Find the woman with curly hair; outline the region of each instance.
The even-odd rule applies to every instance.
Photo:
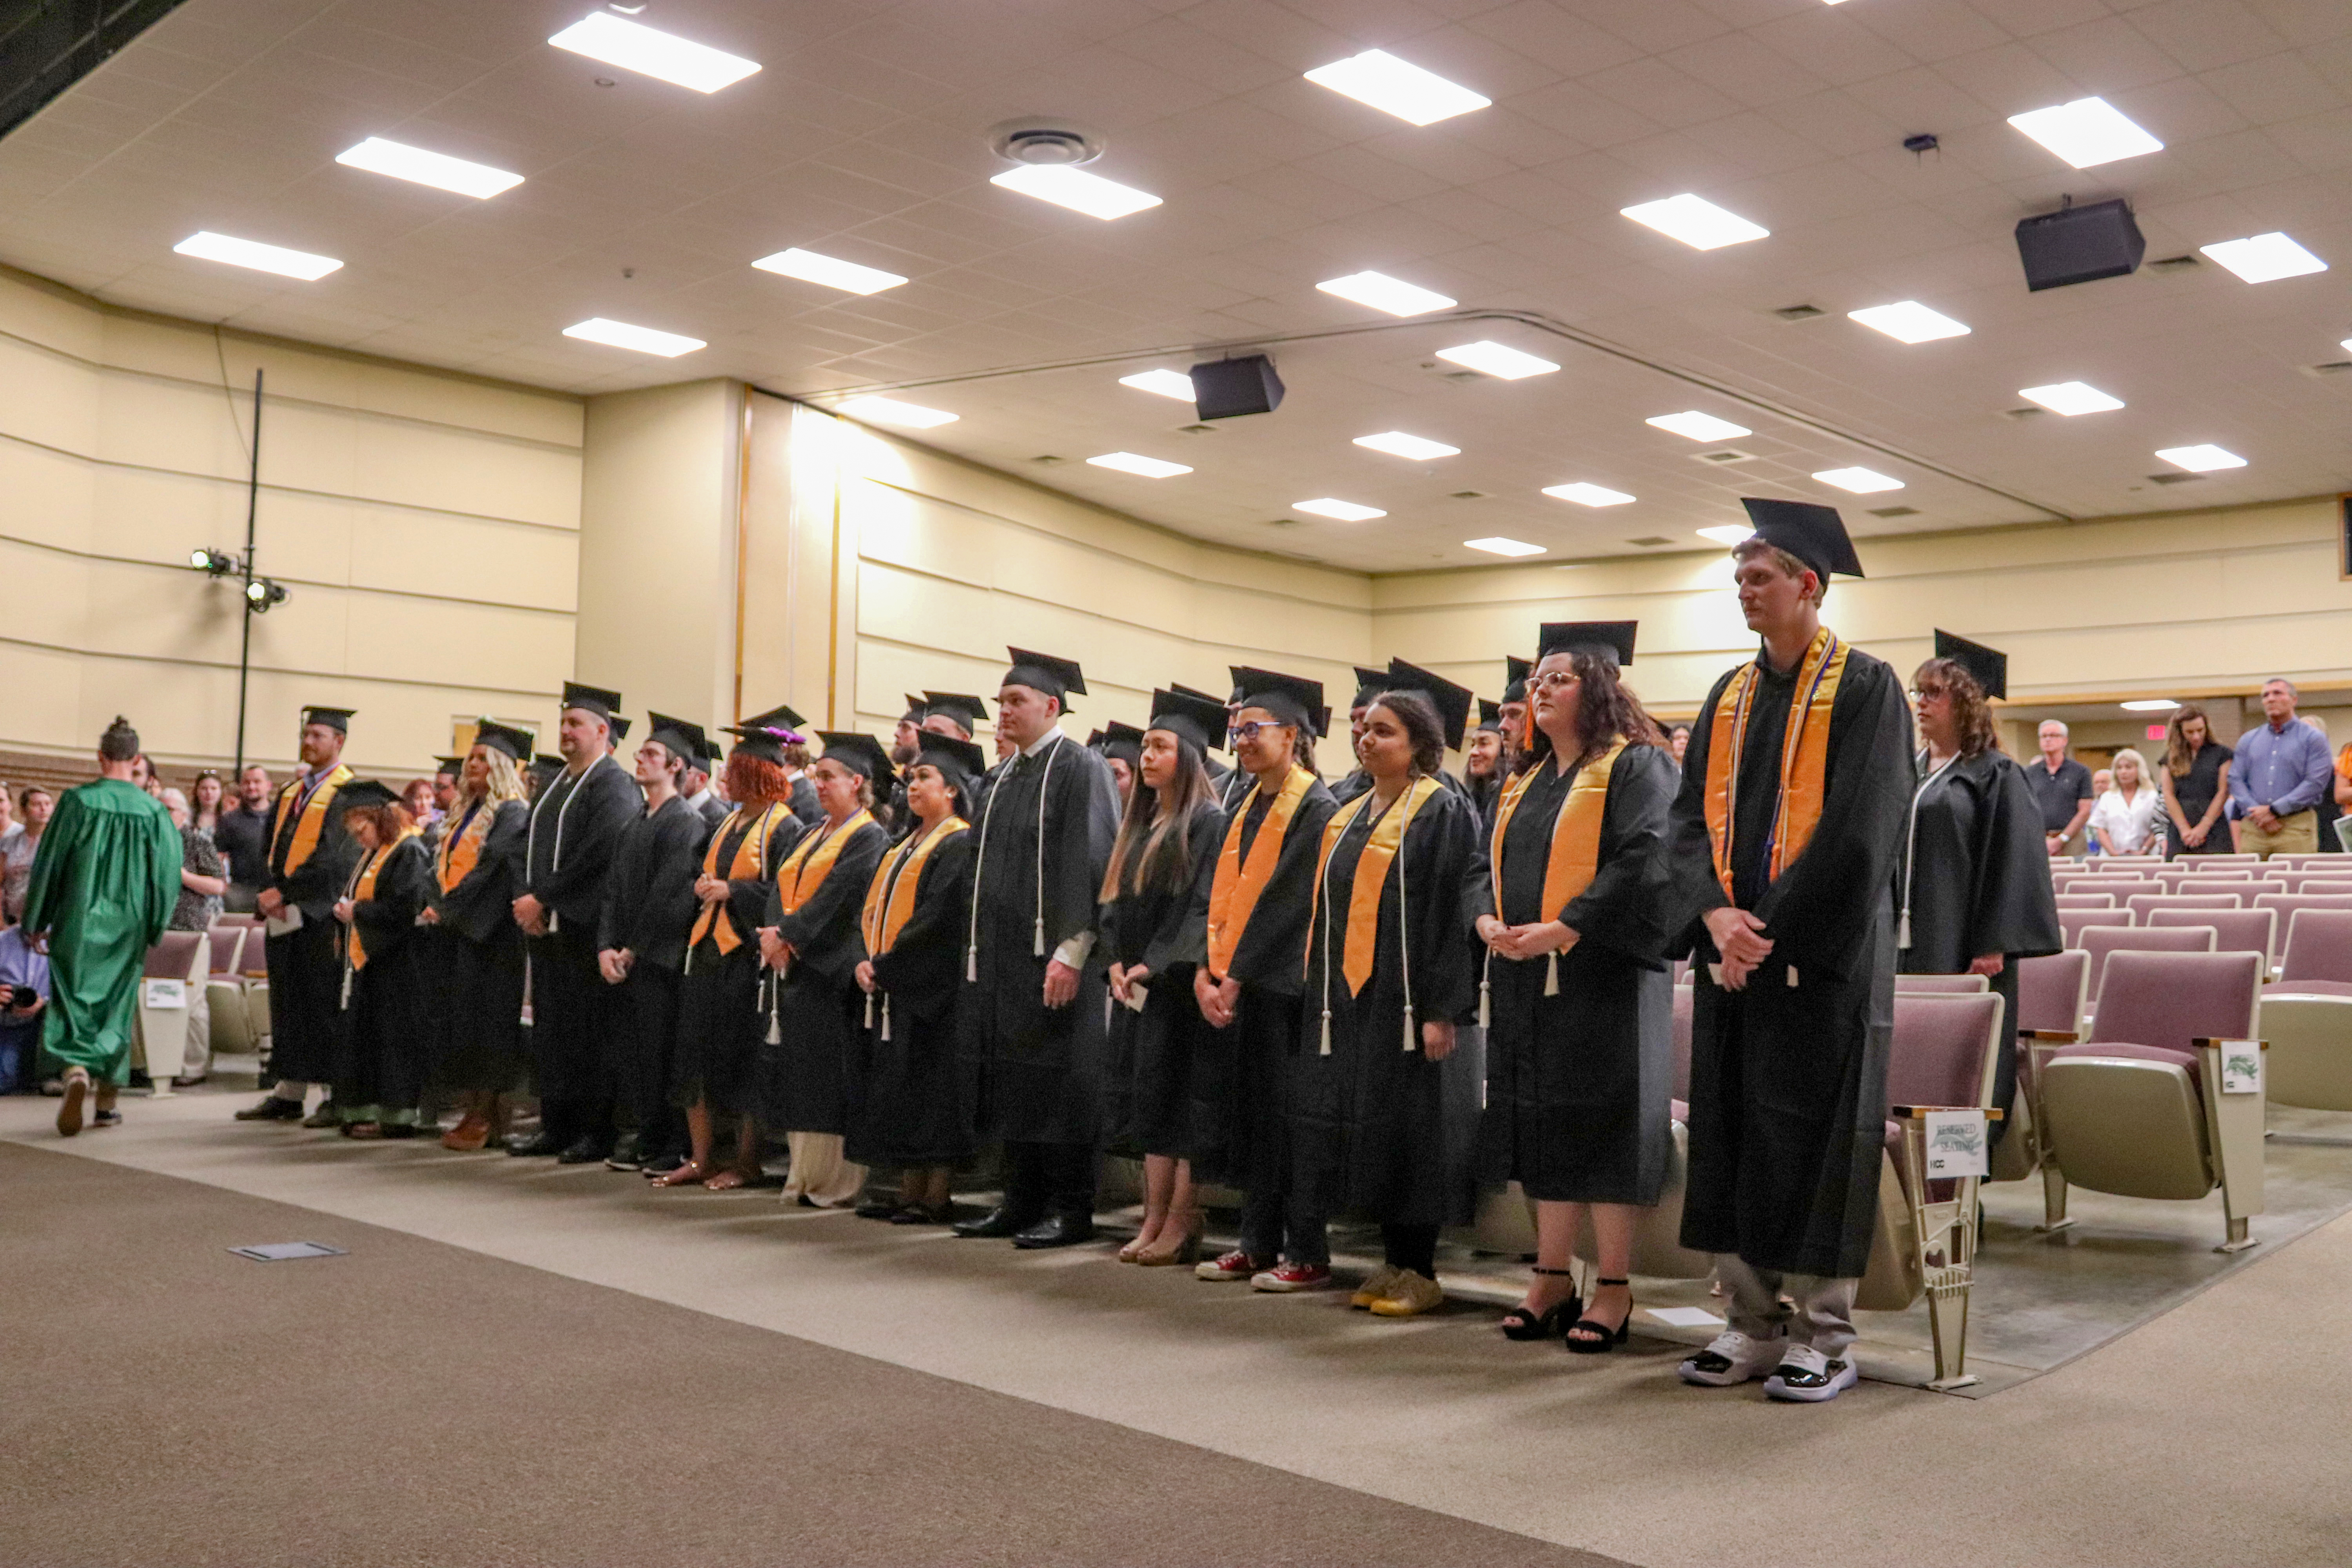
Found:
[[[433,886],[421,918],[428,1033],[434,1041],[439,1085],[457,1096],[463,1115],[442,1140],[444,1148],[473,1152],[505,1136],[503,1098],[518,1088],[525,1058],[520,1016],[525,987],[524,938],[511,916],[511,904],[520,889],[528,817],[520,766],[532,754],[530,734],[483,719],[461,770],[457,801],[432,853]]]

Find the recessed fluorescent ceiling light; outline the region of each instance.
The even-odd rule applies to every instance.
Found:
[[[173,247],[176,253],[311,281],[343,267],[341,260],[201,230]]]
[[[957,421],[961,416],[875,395],[865,395],[848,399],[839,405],[839,412],[859,418],[915,428],[930,428]]]
[[[338,163],[477,198],[488,198],[524,182],[520,174],[373,136],[337,155]]]
[[[2194,446],[2160,449],[2154,454],[2161,459],[2190,472],[2208,472],[2247,466],[2247,459],[2215,445],[2200,444]]]
[[[1306,79],[1421,127],[1490,105],[1489,99],[1378,48],[1304,73]]]
[[[1190,467],[1123,451],[1118,451],[1087,458],[1089,464],[1151,479],[1163,479],[1194,471]]]
[[[2007,122],[2078,170],[2162,150],[2164,144],[2101,99],[2094,97],[2011,117]]]
[[[601,11],[584,18],[549,38],[551,45],[614,66],[705,93],[715,92],[761,69],[761,64]]]
[[[1412,460],[1427,460],[1457,455],[1460,449],[1452,446],[1398,431],[1392,431],[1355,438],[1353,444]]]
[[[754,268],[860,295],[868,295],[904,284],[907,278],[793,247],[751,262]]]
[[[2273,232],[2200,247],[2201,252],[2251,284],[2326,271],[2328,265],[2282,232]]]
[[[1905,489],[1904,482],[1862,467],[1846,468],[1815,472],[1811,477],[1817,481],[1858,494],[1866,494]]]
[[[2126,700],[2118,704],[2125,710],[2150,712],[2169,710],[2180,705],[2173,700],[2155,699]]]
[[[1196,402],[1196,390],[1188,374],[1163,368],[1159,368],[1118,378],[1120,384],[1171,399],[1190,403]]]
[[[1628,494],[1587,482],[1577,482],[1545,488],[1542,494],[1595,508],[1630,503],[1637,498]]]
[[[1913,300],[1849,312],[1850,319],[1908,344],[1912,344],[1969,334],[1972,329]]]
[[[1293,510],[1349,522],[1368,521],[1388,515],[1381,510],[1328,497],[1292,502]]]
[[[2063,416],[2071,416],[2118,409],[2126,406],[2124,402],[2082,382],[2077,381],[2021,389],[2019,395]]]
[[[1648,418],[1645,424],[1696,441],[1707,442],[1748,436],[1753,433],[1748,428],[1700,411],[1695,410]]]
[[[1402,318],[1450,308],[1457,303],[1456,300],[1375,271],[1367,270],[1318,283],[1318,289]]]
[[[591,318],[562,330],[565,336],[638,352],[670,359],[708,346],[704,341],[603,318]]]
[[[1620,214],[1698,249],[1706,250],[1767,237],[1770,231],[1692,194],[1685,194],[1622,209]]]
[[[1482,341],[1436,351],[1439,358],[1502,379],[1514,380],[1558,371],[1559,364],[1491,341]]]
[[[1160,205],[1162,198],[1068,165],[1024,165],[1004,171],[992,178],[992,184],[1107,221]]]
[[[1700,536],[1727,545],[1735,545],[1752,536],[1754,530],[1747,525],[1728,524],[1698,529],[1695,531]]]
[[[1464,541],[1465,547],[1507,557],[1521,557],[1548,552],[1545,547],[1500,536]]]

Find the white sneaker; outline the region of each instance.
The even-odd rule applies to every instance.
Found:
[[[1827,1402],[1858,1382],[1858,1373],[1851,1361],[1829,1359],[1811,1345],[1794,1345],[1788,1347],[1765,1384],[1766,1395],[1772,1400],[1797,1402]]]
[[[1737,1330],[1727,1330],[1698,1353],[1681,1362],[1677,1373],[1685,1382],[1700,1385],[1720,1387],[1735,1386],[1765,1375],[1780,1364],[1789,1345],[1781,1335],[1759,1341]]]

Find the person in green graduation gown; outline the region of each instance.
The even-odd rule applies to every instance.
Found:
[[[22,924],[50,960],[51,995],[44,1026],[43,1049],[64,1068],[65,1096],[56,1121],[60,1135],[79,1133],[94,1087],[100,1126],[116,1120],[115,1093],[128,1080],[134,1006],[145,953],[166,931],[177,900],[183,856],[181,837],[163,805],[130,781],[141,742],[126,720],[118,717],[100,740],[100,779],[64,793],[41,838],[28,880]]]

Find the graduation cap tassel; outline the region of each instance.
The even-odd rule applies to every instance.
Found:
[[[1544,995],[1549,997],[1559,994],[1559,977],[1558,952],[1556,950],[1548,955],[1548,967]]]

